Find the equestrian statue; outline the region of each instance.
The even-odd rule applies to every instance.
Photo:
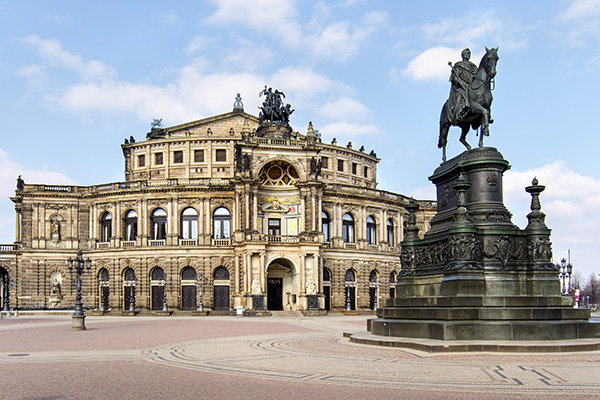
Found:
[[[491,115],[491,105],[493,100],[492,91],[493,79],[496,74],[496,67],[498,59],[498,47],[489,49],[486,46],[486,53],[482,58],[478,67],[470,61],[471,51],[467,48],[462,51],[462,61],[457,62],[453,65],[449,63],[452,68],[450,79],[451,87],[449,99],[445,102],[440,115],[440,127],[438,147],[443,149],[442,159],[446,162],[446,149],[449,126],[459,126],[462,130],[459,141],[465,145],[467,149],[471,151],[471,147],[466,140],[466,136],[471,128],[476,129],[481,128],[479,143],[479,147],[483,147],[483,136],[489,136],[489,124],[493,122]]]

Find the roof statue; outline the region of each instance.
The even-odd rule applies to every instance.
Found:
[[[471,147],[465,138],[471,128],[476,129],[481,128],[479,147],[483,147],[483,136],[489,136],[489,124],[493,122],[491,115],[491,106],[493,99],[492,92],[492,83],[496,73],[496,66],[498,59],[497,48],[486,48],[486,52],[478,67],[470,61],[471,51],[467,48],[462,51],[462,60],[457,62],[453,65],[449,63],[452,68],[450,77],[451,87],[449,98],[444,104],[440,117],[440,127],[438,147],[443,149],[443,161],[446,161],[446,153],[447,137],[450,126],[457,126],[463,129],[459,140],[469,151]]]
[[[259,114],[259,124],[261,125],[265,122],[282,122],[288,125],[289,121],[289,117],[294,111],[289,104],[283,105],[282,98],[285,98],[285,94],[276,89],[268,88],[265,86],[264,90],[259,93],[259,96],[265,95],[265,99],[262,106],[258,108],[261,110]]]
[[[242,99],[240,93],[237,93],[233,107],[233,111],[237,111],[242,112],[244,111],[244,107],[242,101]]]

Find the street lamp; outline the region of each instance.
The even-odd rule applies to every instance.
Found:
[[[562,287],[561,294],[565,296],[569,294],[569,289],[571,284],[572,268],[573,268],[571,264],[566,262],[568,261],[563,257],[560,262],[557,266],[559,270],[559,279],[561,279]]]
[[[204,312],[203,299],[203,286],[205,278],[204,274],[201,271],[199,274],[199,299],[198,312]]]
[[[76,295],[75,310],[73,315],[72,330],[85,330],[85,315],[83,311],[81,288],[81,275],[85,269],[90,270],[91,268],[91,259],[83,260],[83,252],[79,250],[75,259],[69,258],[68,261],[68,267],[70,271],[76,270],[75,271],[77,275],[76,288]]]
[[[345,282],[346,294],[346,311],[350,312],[351,311],[351,307],[350,290],[350,284],[346,283]]]

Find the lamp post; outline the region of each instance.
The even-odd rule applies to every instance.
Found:
[[[203,301],[203,288],[204,278],[205,278],[203,273],[200,273],[199,276],[199,299],[198,312],[204,312]]]
[[[163,289],[163,297],[162,308],[162,312],[168,312],[167,293],[167,286],[166,273],[163,273],[163,277],[165,284],[164,282]]]
[[[571,284],[572,266],[565,258],[562,258],[560,264],[556,264],[559,269],[559,279],[561,279],[562,286],[561,295],[565,296],[569,295],[569,289]]]
[[[351,311],[351,307],[350,290],[350,285],[347,283],[345,283],[346,293],[346,311]]]
[[[7,274],[3,275],[2,289],[3,291],[2,299],[3,303],[3,307],[2,311],[8,312],[10,310],[9,307],[9,287],[12,286],[12,281],[7,272]]]
[[[72,324],[72,330],[85,330],[85,315],[83,311],[81,288],[81,275],[85,269],[90,270],[91,268],[91,259],[83,260],[83,252],[79,250],[75,259],[69,258],[68,261],[68,267],[70,271],[74,270],[77,275],[76,288],[76,295],[75,310],[72,316],[73,321]]]

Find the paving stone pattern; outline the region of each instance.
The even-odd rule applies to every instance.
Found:
[[[0,392],[1,399],[93,399],[100,398],[145,399],[211,398],[218,399],[368,399],[437,399],[554,398],[569,396],[581,398],[600,398],[600,351],[556,354],[540,353],[515,354],[507,353],[454,353],[434,354],[404,349],[380,347],[350,343],[343,333],[364,330],[366,318],[362,316],[241,318],[225,317],[186,318],[182,317],[87,317],[87,331],[75,332],[70,330],[71,321],[69,316],[22,316],[0,320],[0,376],[4,377]]]

